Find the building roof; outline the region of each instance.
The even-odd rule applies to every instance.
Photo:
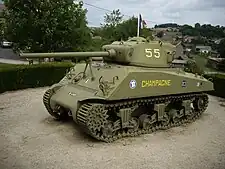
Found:
[[[225,60],[225,58],[220,58],[208,57],[208,61],[209,60],[217,62],[221,62]]]
[[[188,62],[185,60],[180,60],[176,59],[172,61],[172,63],[177,64],[186,64]]]
[[[194,46],[194,44],[184,43],[182,44],[187,48],[193,48]]]
[[[6,8],[5,5],[0,3],[0,12],[2,13],[5,8]]]
[[[221,38],[219,39],[214,40],[214,43],[219,44],[220,44],[220,42],[224,39],[225,39],[225,38]]]
[[[202,50],[212,50],[211,46],[203,46],[199,45],[195,47],[199,49]]]
[[[174,45],[175,45],[181,41],[179,40],[177,41],[176,39],[177,37],[183,35],[179,32],[171,32],[165,31],[163,36],[160,38],[159,39],[156,35],[155,38],[157,40],[159,40],[172,43]]]
[[[0,10],[2,10],[6,8],[4,4],[0,3]]]

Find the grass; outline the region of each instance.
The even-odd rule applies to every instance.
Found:
[[[214,72],[217,70],[210,68],[206,67],[207,61],[207,56],[195,55],[193,55],[194,60],[195,60],[197,65],[203,70],[209,72],[207,71]]]
[[[194,60],[196,61],[196,63],[200,68],[201,69],[205,71],[203,72],[211,72],[220,73],[224,74],[225,72],[221,71],[219,71],[216,69],[210,68],[206,66],[207,62],[207,56],[197,55],[192,55]]]
[[[14,68],[20,66],[15,64],[14,64],[0,63],[0,71],[3,70],[5,70],[13,67]]]
[[[24,67],[31,66],[35,67],[33,66],[38,66],[39,64],[28,65],[24,64],[26,65],[22,64],[12,64],[4,63],[0,63],[0,70],[4,70],[9,69],[13,67],[14,68],[22,67],[22,68]],[[61,65],[66,65],[71,64],[71,66],[73,66],[71,62],[44,62],[40,64],[45,65],[54,65],[52,66]]]
[[[4,68],[8,67],[15,66],[15,64],[12,64],[0,63],[0,68]]]

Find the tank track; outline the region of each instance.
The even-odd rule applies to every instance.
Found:
[[[57,110],[53,110],[50,105],[50,99],[53,94],[54,94],[54,90],[53,89],[49,89],[44,93],[43,98],[43,103],[48,112],[51,116],[55,117],[55,119],[59,120],[63,120],[67,118],[69,116],[64,112],[62,111],[64,110],[59,109]]]
[[[77,112],[77,122],[80,126],[85,132],[93,137],[98,140],[109,143],[121,138],[128,137],[133,137],[138,136],[144,134],[149,134],[158,130],[166,130],[170,128],[193,122],[200,117],[203,112],[207,109],[208,105],[208,95],[203,93],[195,93],[193,94],[180,95],[172,96],[167,96],[151,98],[144,99],[130,100],[111,103],[85,103],[81,105]],[[191,115],[185,115],[176,121],[177,120],[168,122],[168,116],[165,116],[164,119],[166,121],[157,121],[150,125],[143,127],[135,127],[135,123],[133,128],[129,129],[122,129],[118,120],[113,122],[113,125],[108,119],[110,115],[107,114],[108,110],[114,110],[122,108],[128,108],[136,105],[140,106],[141,105],[156,104],[169,102],[174,101],[179,101],[190,100],[193,99],[193,110]],[[197,99],[201,98],[205,102],[199,108],[198,104]],[[116,128],[121,128],[117,131]]]

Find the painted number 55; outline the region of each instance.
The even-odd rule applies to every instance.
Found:
[[[150,57],[154,56],[156,58],[160,58],[160,50],[158,49],[151,49],[147,48],[149,49],[145,49],[146,57]]]

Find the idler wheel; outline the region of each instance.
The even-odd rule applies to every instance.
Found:
[[[53,113],[54,113],[58,120],[67,120],[69,116],[67,111],[60,106],[56,106],[54,110],[53,109]]]
[[[207,104],[206,100],[202,97],[198,98],[196,98],[193,103],[193,106],[196,111],[201,111],[205,109],[205,105]]]

